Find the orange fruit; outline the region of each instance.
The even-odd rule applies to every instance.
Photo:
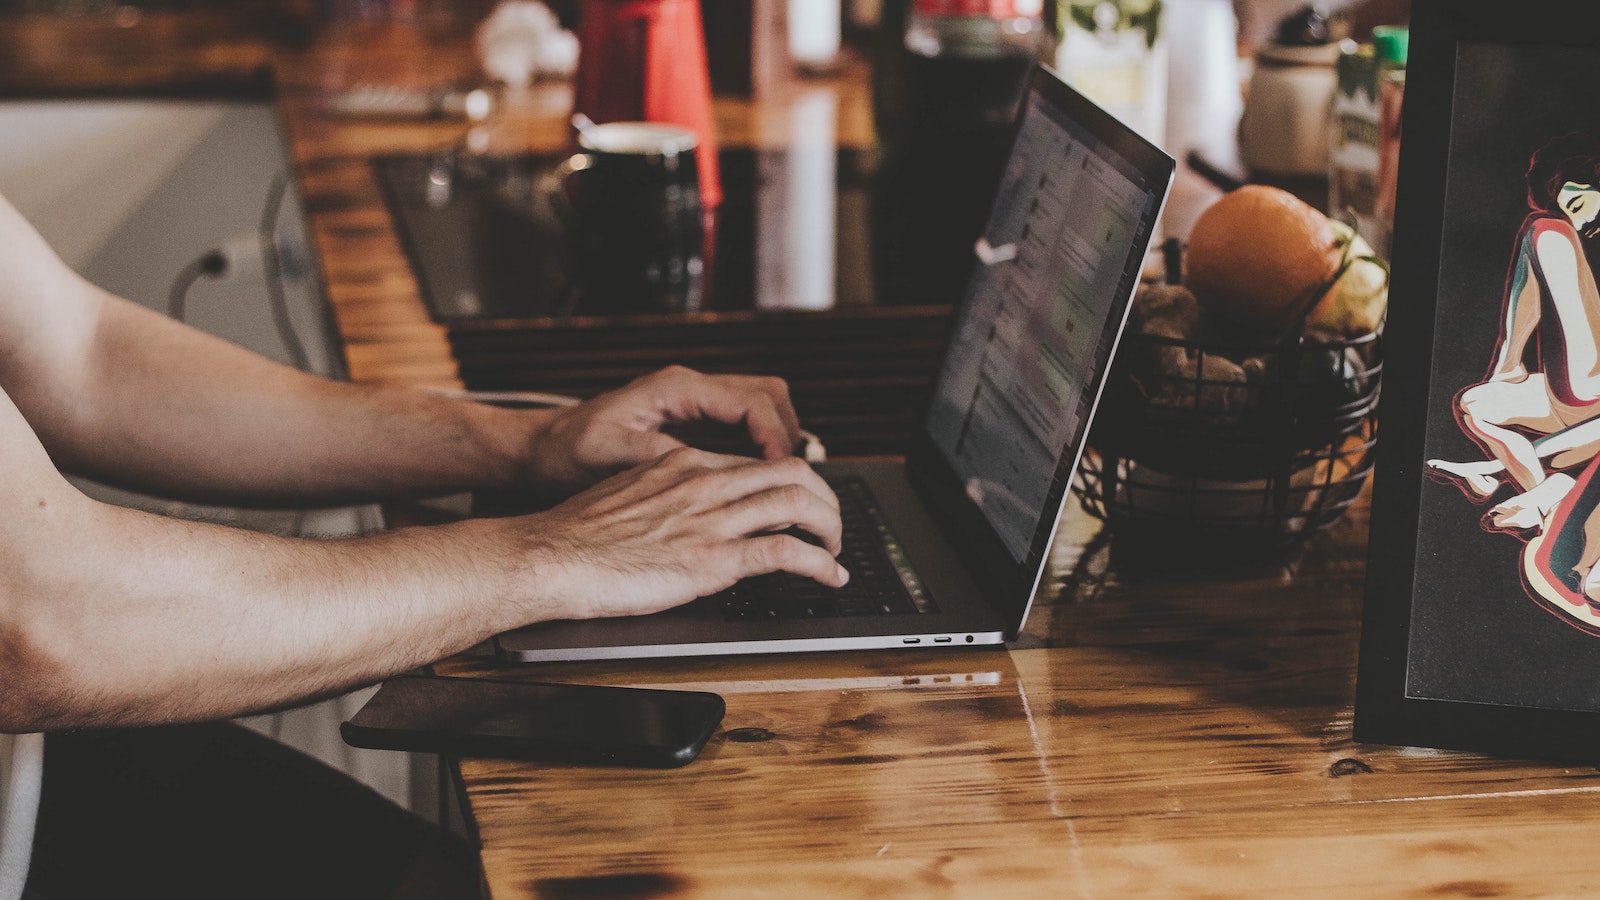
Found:
[[[1342,246],[1327,216],[1283,189],[1262,185],[1246,185],[1226,194],[1202,212],[1190,234],[1183,264],[1184,280],[1202,306],[1249,328],[1277,332],[1289,326],[1320,296],[1318,292],[1338,269]]]

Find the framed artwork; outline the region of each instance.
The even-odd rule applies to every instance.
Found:
[[[1600,4],[1590,0],[1414,0],[1406,91],[1384,377],[1355,717],[1357,740],[1583,762],[1600,760],[1600,269]]]

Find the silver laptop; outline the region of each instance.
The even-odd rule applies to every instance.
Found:
[[[839,493],[846,523],[844,562],[852,582],[839,591],[784,573],[746,580],[731,590],[664,613],[630,618],[542,623],[502,634],[495,642],[502,657],[518,662],[1001,644],[1016,637],[1025,622],[1172,174],[1174,161],[1042,67],[1033,74],[1008,162],[985,233],[975,247],[974,268],[927,410],[904,461],[838,461],[817,466]]]

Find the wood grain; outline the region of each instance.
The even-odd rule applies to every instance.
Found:
[[[0,8],[0,98],[116,97],[265,98],[272,94],[273,63],[279,48],[305,40],[303,22],[247,3],[237,9],[195,10],[182,13],[141,9],[129,3],[110,15],[33,15]]]
[[[1366,506],[1313,544],[1296,569],[1134,580],[1073,563],[1095,524],[1070,516],[1052,576],[1015,650],[848,654],[644,664],[502,667],[487,659],[454,660],[448,671],[501,677],[705,688],[722,692],[729,707],[722,729],[699,761],[672,772],[620,771],[463,759],[461,772],[484,846],[485,868],[496,897],[596,895],[726,897],[832,895],[843,897],[1414,896],[1581,896],[1600,889],[1600,869],[1585,852],[1600,817],[1600,771],[1353,743],[1350,734]]]

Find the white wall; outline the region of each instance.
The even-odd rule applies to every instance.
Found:
[[[231,247],[237,266],[230,278],[197,281],[186,295],[188,322],[283,362],[291,358],[273,321],[259,234],[274,182],[287,174],[287,159],[275,114],[270,104],[114,100],[110,101],[16,101],[0,103],[0,188],[71,266],[100,287],[165,312],[173,283],[184,267],[211,249]],[[402,805],[412,805],[412,761],[404,754],[351,749],[338,737],[337,724],[354,713],[367,694],[361,693],[298,710],[245,720],[251,727],[279,738],[359,778]],[[290,190],[280,211],[272,245],[283,263],[283,283],[293,331],[305,348],[312,370],[328,375],[343,371],[334,342],[328,336],[327,319],[297,200]],[[376,508],[310,511],[247,511],[172,503],[75,480],[89,494],[111,502],[278,533],[341,536],[381,527]],[[416,794],[431,801],[431,783]]]
[[[67,263],[80,270],[105,243],[110,233],[142,203],[223,117],[226,111],[218,105],[145,102],[12,102],[0,107],[0,190],[44,234]]]
[[[174,280],[184,267],[209,250],[225,247],[248,248],[257,235],[276,180],[287,176],[287,163],[274,111],[269,104],[115,101],[26,101],[0,103],[0,188],[71,266],[102,287],[158,310],[165,310]],[[188,291],[186,321],[284,362],[290,357],[273,325],[260,253],[236,253],[240,275],[220,280],[201,280]],[[318,372],[336,372],[338,361],[326,324],[295,197],[290,193],[279,217],[279,250],[286,256],[295,331]]]

